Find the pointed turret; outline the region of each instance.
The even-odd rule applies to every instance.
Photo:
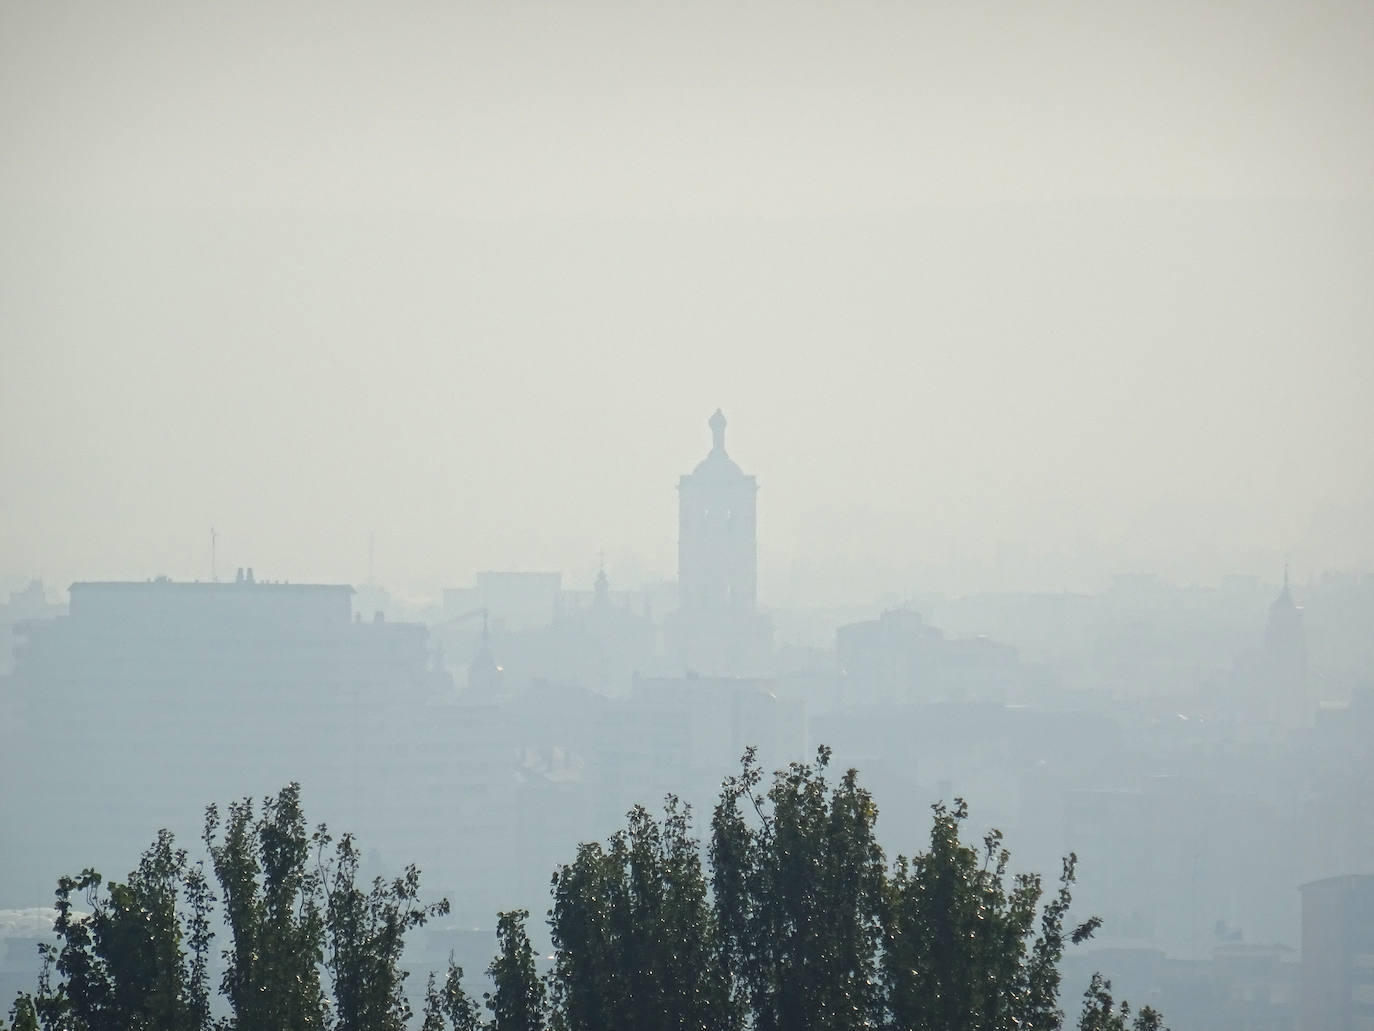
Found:
[[[1302,609],[1294,601],[1288,568],[1285,564],[1282,588],[1270,606],[1265,633],[1265,658],[1274,713],[1276,721],[1287,726],[1301,726],[1311,722],[1306,645]]]
[[[468,668],[468,688],[470,692],[485,695],[496,695],[502,686],[502,669],[494,660],[490,645],[488,614],[484,608],[482,615],[483,619],[479,648]]]

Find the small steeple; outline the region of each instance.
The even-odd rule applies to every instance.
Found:
[[[484,608],[482,613],[483,619],[481,641],[477,652],[468,668],[468,686],[470,690],[488,695],[497,693],[501,687],[503,669],[496,664],[491,651],[487,610]]]
[[[594,583],[595,597],[595,605],[604,606],[609,603],[609,582],[605,568],[604,551],[599,554],[599,569]]]
[[[1290,577],[1289,564],[1285,562],[1284,567],[1283,582],[1281,592],[1272,604],[1271,608],[1297,608],[1293,599],[1290,584]]]
[[[1309,689],[1306,641],[1302,609],[1295,604],[1288,567],[1285,563],[1283,587],[1270,606],[1265,634],[1264,678],[1261,682],[1268,692],[1267,699],[1270,718],[1279,724],[1291,727],[1310,725],[1315,707]]]
[[[713,451],[725,454],[725,432],[727,421],[721,409],[718,408],[708,421],[713,437]]]

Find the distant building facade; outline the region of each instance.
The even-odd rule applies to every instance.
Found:
[[[1350,875],[1319,880],[1302,886],[1302,979],[1298,1031],[1374,1031],[1374,876]]]
[[[857,705],[902,705],[940,701],[999,701],[1014,695],[1027,675],[1014,647],[985,637],[947,638],[942,631],[927,624],[919,613],[905,609],[891,609],[877,619],[842,625],[836,632],[837,658],[843,678],[845,702]]]
[[[562,589],[562,576],[561,572],[491,570],[478,573],[472,587],[445,589],[443,593],[444,619],[460,619],[478,612],[485,612],[494,625],[507,630],[546,627],[558,614]]]
[[[8,603],[0,603],[0,675],[8,673],[12,667],[12,647],[21,624],[29,621],[50,619],[65,612],[65,606],[48,603],[42,581],[32,579],[22,591],[10,591]],[[0,701],[0,718],[4,715],[3,701]]]
[[[91,862],[112,872],[126,870],[157,828],[179,818],[195,821],[205,803],[276,791],[290,781],[302,781],[313,815],[363,832],[397,809],[393,799],[376,797],[377,787],[410,758],[389,745],[406,740],[421,705],[452,682],[431,667],[426,629],[423,625],[354,619],[350,586],[256,582],[246,570],[233,582],[106,582],[72,584],[68,615],[22,625],[10,686],[15,720],[4,730],[0,776],[9,784],[30,783],[32,790],[0,793],[0,814],[7,826],[32,828],[0,841],[0,869],[7,870],[7,887],[30,901],[50,895],[54,865]]]

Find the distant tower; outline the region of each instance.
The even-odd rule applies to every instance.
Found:
[[[1265,635],[1265,664],[1274,720],[1288,727],[1309,725],[1312,716],[1308,688],[1307,654],[1302,609],[1296,605],[1291,591],[1288,568],[1285,564],[1283,585],[1280,593],[1270,606]]]
[[[605,569],[604,552],[599,557],[599,566],[597,575],[594,582],[594,603],[599,609],[610,605],[609,580]]]
[[[757,612],[756,478],[745,474],[727,453],[725,445],[726,416],[718,409],[708,421],[713,440],[710,452],[690,473],[679,480],[679,557],[678,580],[679,605],[674,636],[677,650],[685,668],[705,674],[720,675],[756,672],[769,651],[771,634],[767,620]]]
[[[480,643],[479,648],[467,670],[468,691],[476,695],[493,696],[499,693],[502,687],[503,669],[495,663],[491,649],[487,614],[484,609]]]
[[[745,474],[728,455],[725,446],[726,418],[718,408],[708,422],[714,440],[711,451],[692,473],[681,477],[679,484],[679,605],[684,613],[720,614],[753,612],[757,601],[756,478]]]

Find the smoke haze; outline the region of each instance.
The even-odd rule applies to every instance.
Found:
[[[0,16],[2,386],[0,577],[210,577],[209,526],[220,530],[220,572],[244,564],[289,579],[363,579],[372,530],[377,572],[398,589],[427,597],[483,568],[561,569],[589,581],[600,549],[619,582],[673,574],[674,475],[702,452],[705,414],[718,405],[732,415],[731,447],[760,479],[761,594],[772,603],[912,589],[1092,588],[1123,568],[1210,583],[1228,572],[1366,566],[1374,557],[1369,274],[1374,270],[1374,12],[1366,5],[1155,5],[1130,11],[1083,4],[265,5],[226,9],[11,3]]]

